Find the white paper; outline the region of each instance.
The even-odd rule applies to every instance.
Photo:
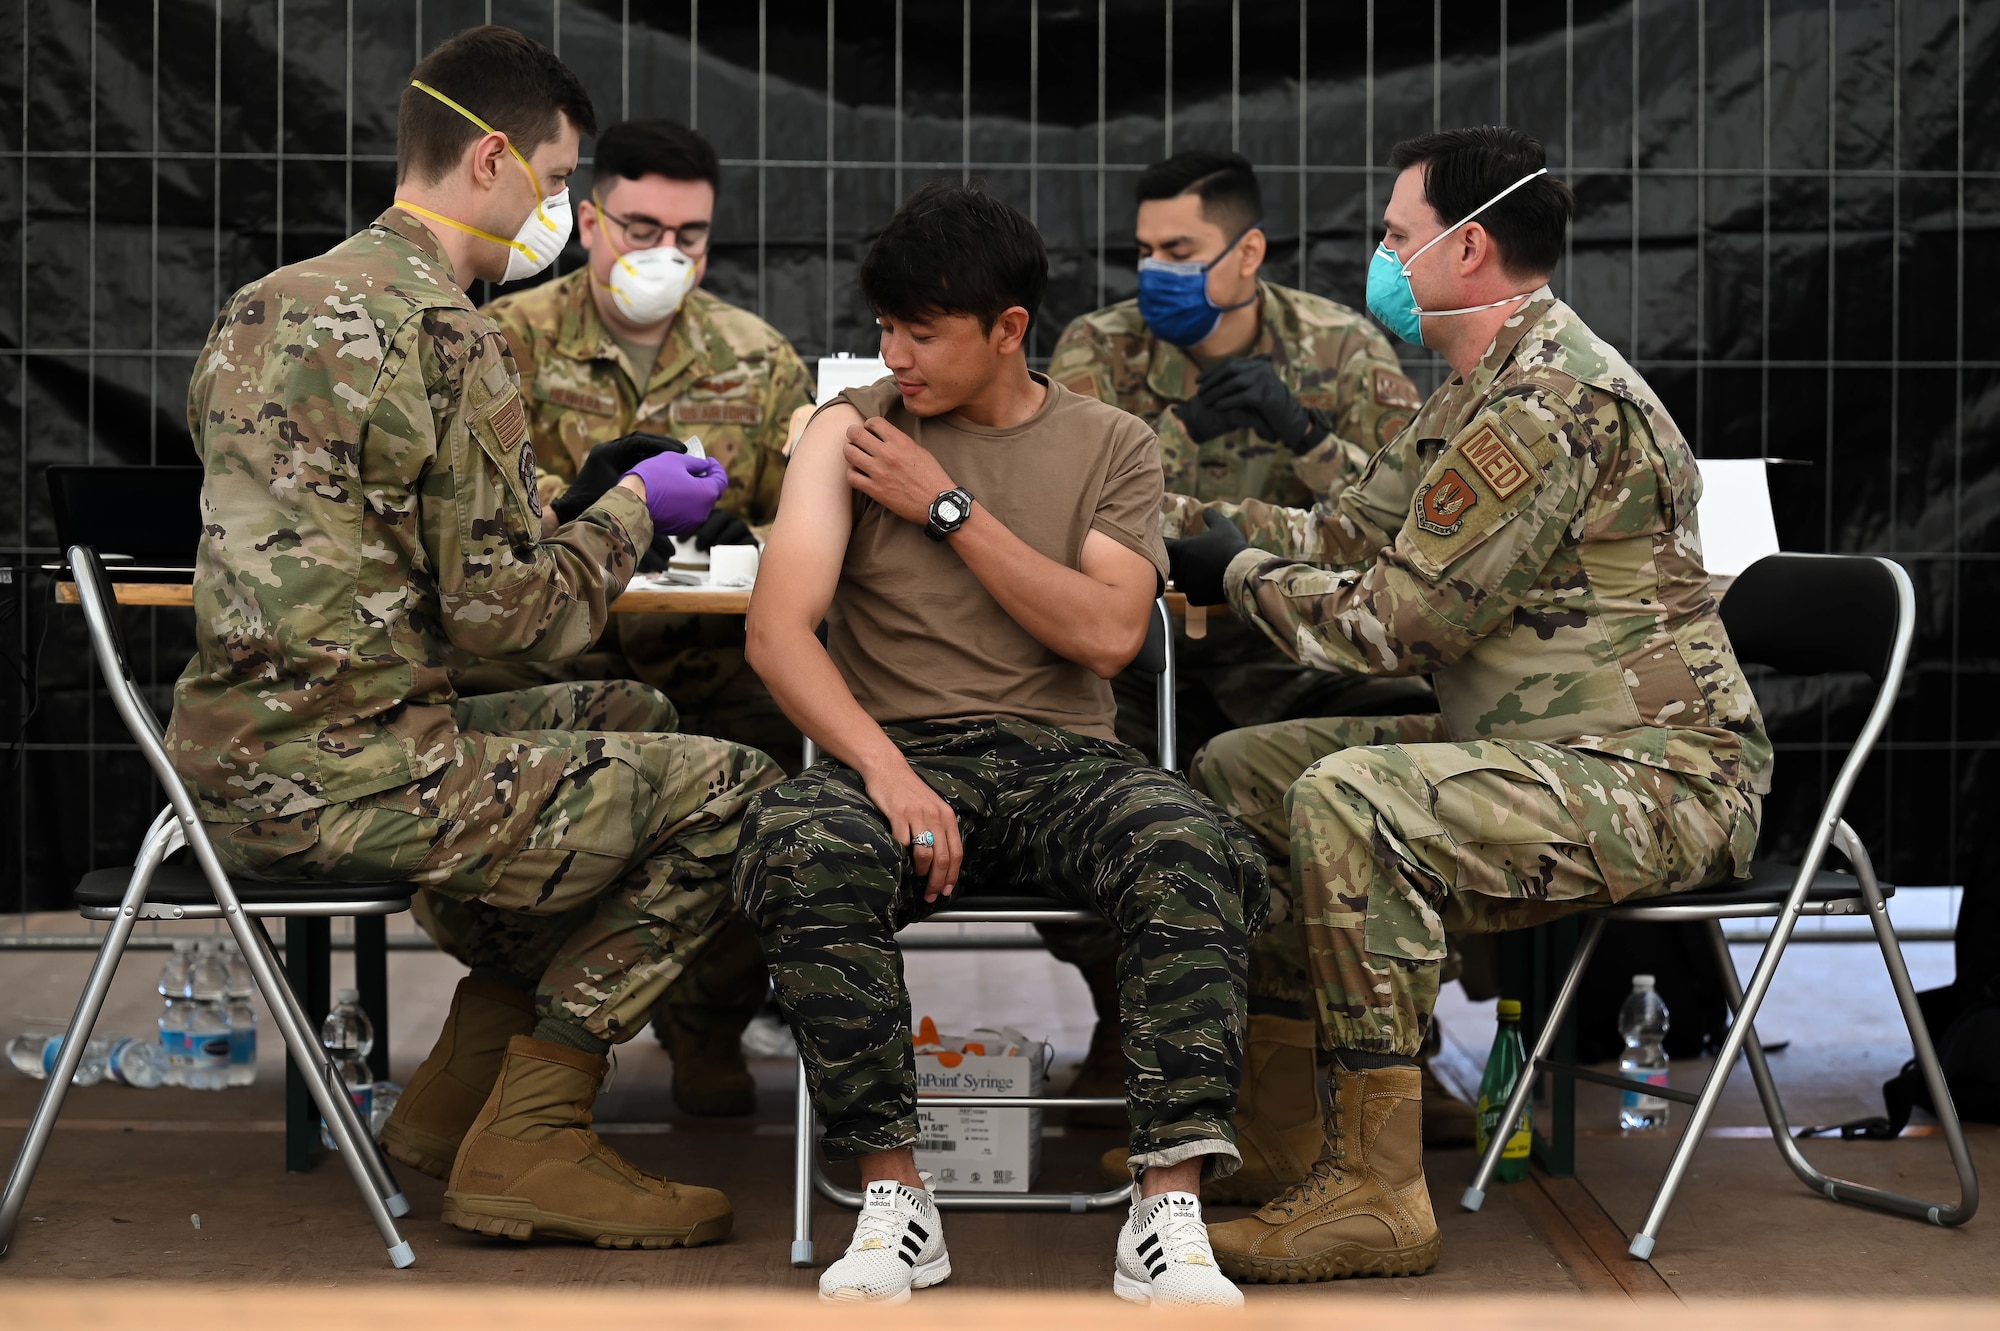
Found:
[[[1744,459],[1702,459],[1699,465],[1705,491],[1697,509],[1705,566],[1710,576],[1735,577],[1761,558],[1779,551],[1765,461],[1760,458]]]
[[[816,405],[824,405],[846,389],[869,385],[888,375],[888,370],[884,361],[878,357],[855,357],[844,354],[819,358],[816,377],[817,389]]]

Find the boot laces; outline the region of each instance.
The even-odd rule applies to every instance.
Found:
[[[1344,1130],[1337,1122],[1325,1128],[1329,1140],[1326,1148],[1310,1168],[1305,1178],[1293,1185],[1272,1204],[1288,1218],[1296,1217],[1300,1209],[1318,1204],[1328,1186],[1344,1182],[1345,1162]]]
[[[1206,1225],[1197,1212],[1184,1213],[1163,1205],[1154,1231],[1161,1246],[1161,1255],[1172,1261],[1179,1254],[1190,1248],[1197,1249],[1205,1256],[1212,1251]]]
[[[883,1240],[879,1247],[894,1250],[902,1238],[910,1221],[916,1218],[921,1210],[909,1197],[901,1195],[908,1192],[907,1185],[898,1185],[899,1191],[898,1201],[905,1205],[892,1208],[865,1206],[858,1217],[856,1229],[848,1252],[860,1251],[867,1248],[866,1239],[872,1237]]]

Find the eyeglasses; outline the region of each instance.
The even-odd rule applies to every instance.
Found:
[[[626,218],[612,213],[599,201],[595,201],[601,216],[617,224],[623,234],[628,248],[643,249],[654,247],[671,233],[676,249],[691,258],[698,258],[704,253],[710,240],[712,225],[707,221],[693,221],[674,227],[668,227],[652,219],[640,217]]]

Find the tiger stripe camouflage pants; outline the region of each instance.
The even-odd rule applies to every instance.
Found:
[[[1229,732],[1213,740],[1191,764],[1194,784],[1257,833],[1272,858],[1272,916],[1301,924],[1323,1047],[1415,1056],[1430,1027],[1448,934],[1494,933],[1539,924],[1586,908],[1690,890],[1746,873],[1761,814],[1761,797],[1743,789],[1574,748],[1523,741],[1445,742],[1442,717],[1418,715],[1281,722]]]
[[[1242,1057],[1246,947],[1265,910],[1264,862],[1253,838],[1175,775],[1146,765],[1134,749],[1005,717],[994,721],[893,725],[887,730],[917,772],[957,813],[965,850],[956,899],[1034,887],[1102,913],[1121,933],[1118,972],[1133,1163],[1166,1166],[1202,1155],[1211,1178],[1228,1174],[1238,1165],[1232,1122]],[[754,798],[746,816],[736,879],[738,905],[760,931],[780,1004],[799,1043],[830,1158],[850,1158],[911,1145],[917,1138],[910,1002],[894,933],[939,908],[926,902],[907,847],[896,842],[853,768],[828,760]]]
[[[459,699],[454,761],[414,784],[284,817],[210,828],[225,867],[269,879],[356,881],[409,879],[422,885],[418,917],[443,949],[463,962],[536,987],[538,1012],[577,1023],[601,1039],[624,1040],[643,1027],[650,1007],[714,934],[726,915],[729,873],[747,800],[783,775],[765,754],[723,741],[671,733],[675,710],[661,693],[632,681],[581,681]]]

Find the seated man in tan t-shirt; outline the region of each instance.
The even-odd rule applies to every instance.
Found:
[[[892,377],[834,399],[810,421],[793,456],[748,623],[749,659],[783,709],[829,758],[759,797],[746,817],[735,884],[741,909],[759,929],[783,1009],[802,1051],[830,1157],[858,1159],[868,1194],[852,1245],[820,1281],[826,1299],[898,1299],[951,1273],[937,1211],[910,1149],[918,1137],[909,1005],[895,933],[953,895],[1033,883],[1102,912],[1123,935],[1120,982],[1136,1197],[1116,1255],[1115,1290],[1138,1302],[1235,1304],[1241,1297],[1213,1263],[1198,1203],[1199,1182],[1237,1167],[1232,1122],[1245,1019],[1246,943],[1265,911],[1264,862],[1249,835],[1181,780],[1114,739],[1111,679],[1139,653],[1167,563],[1155,516],[1163,488],[1156,441],[1140,419],[1029,372],[1022,345],[1048,279],[1045,249],[1025,216],[975,188],[938,183],[912,196],[876,242],[859,273]]]

